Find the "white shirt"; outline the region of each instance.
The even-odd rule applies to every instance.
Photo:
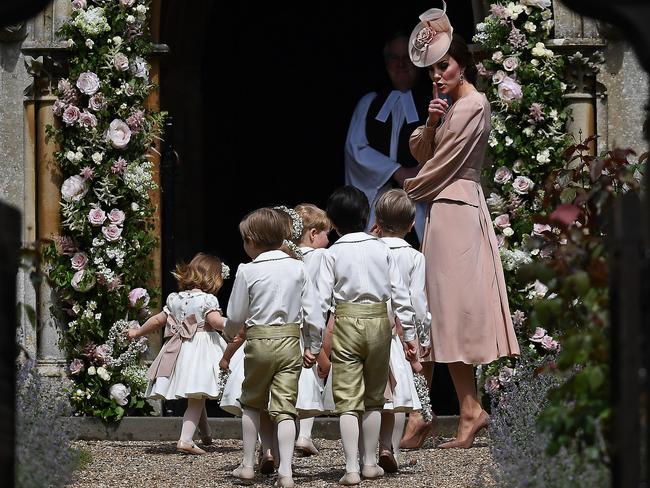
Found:
[[[414,317],[415,312],[411,304],[408,290],[401,278],[396,262],[392,257],[388,246],[379,239],[363,232],[345,234],[324,252],[317,281],[323,316],[327,314],[333,300],[337,303],[343,302],[370,303],[386,302],[391,299],[391,308],[399,318],[404,330],[404,340],[410,341],[415,339]]]
[[[384,237],[380,239],[389,246],[391,254],[397,265],[401,277],[409,290],[412,305],[415,311],[415,324],[421,346],[428,347],[430,344],[430,337],[431,315],[428,308],[425,285],[425,262],[424,255],[420,252],[412,248],[410,244],[403,239],[396,237]]]
[[[302,253],[303,257],[303,262],[305,266],[307,273],[311,279],[315,282],[320,268],[320,264],[321,260],[324,255],[325,249],[323,248],[316,249],[311,247],[306,246],[302,246],[299,248]]]
[[[227,309],[226,337],[233,337],[244,323],[248,328],[255,325],[282,325],[290,323],[302,324],[302,331],[305,345],[316,355],[320,352],[322,344],[322,330],[324,326],[324,319],[320,311],[317,291],[306,271],[303,262],[293,258],[279,249],[260,253],[252,262],[239,265],[231,293]]]
[[[393,175],[401,166],[397,161],[397,148],[400,131],[405,120],[412,121],[417,121],[417,111],[414,120],[411,107],[415,109],[411,91],[401,92],[394,90],[389,96],[375,118],[382,121],[387,120],[387,113],[391,114],[391,127],[390,156],[385,155],[370,146],[366,134],[366,120],[368,111],[372,102],[377,96],[377,92],[371,92],[361,98],[354,110],[346,138],[344,155],[345,169],[345,184],[353,185],[363,191],[368,199],[371,211],[367,231],[375,221],[374,212],[374,206],[377,199],[384,193],[392,188],[390,181]],[[416,208],[416,232],[421,242],[423,238],[427,207],[427,203],[417,203]]]

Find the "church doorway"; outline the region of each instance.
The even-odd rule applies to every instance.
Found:
[[[382,59],[383,38],[395,31],[411,32],[421,12],[441,5],[440,1],[397,2],[392,6],[377,8],[376,2],[310,2],[297,6],[242,1],[232,5],[205,0],[189,2],[161,2],[160,38],[171,50],[161,58],[160,107],[172,117],[172,130],[164,137],[178,155],[174,176],[172,213],[162,223],[167,230],[163,244],[173,261],[190,259],[198,250],[219,255],[234,271],[239,263],[247,261],[238,232],[238,222],[247,212],[261,206],[310,202],[324,208],[329,194],[343,183],[343,146],[350,117],[359,97],[388,83]],[[456,414],[458,408],[448,371],[444,365],[436,368],[432,405],[437,414]],[[447,2],[447,12],[456,31],[470,42],[473,30],[472,0]],[[227,304],[232,278],[220,292],[220,303]],[[219,408],[212,404],[209,415],[219,415]],[[167,283],[162,296],[173,291]],[[169,405],[170,411],[184,411]],[[162,273],[170,273],[165,264]]]

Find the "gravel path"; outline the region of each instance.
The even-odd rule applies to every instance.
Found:
[[[74,443],[75,447],[89,451],[93,460],[82,470],[77,472],[69,488],[99,488],[121,486],[132,488],[173,487],[230,487],[240,485],[229,473],[239,464],[241,453],[241,440],[216,440],[214,444],[206,447],[207,454],[202,456],[183,455],[175,452],[175,442],[115,441],[78,441]],[[378,480],[361,482],[363,486],[418,488],[423,487],[448,488],[486,488],[495,486],[489,474],[491,462],[487,438],[478,438],[474,447],[468,450],[457,449],[445,450],[432,448],[431,444],[420,450],[403,452],[401,472]],[[294,478],[297,486],[315,488],[339,486],[337,482],[344,470],[343,452],[340,441],[316,440],[320,455],[306,458],[294,457]],[[274,478],[258,475],[252,487],[268,487],[273,485]]]

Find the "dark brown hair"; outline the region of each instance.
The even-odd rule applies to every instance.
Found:
[[[466,42],[459,34],[455,33],[453,35],[451,44],[447,52],[461,67],[464,71],[464,76],[471,84],[476,84],[478,72],[471,51],[470,51]]]

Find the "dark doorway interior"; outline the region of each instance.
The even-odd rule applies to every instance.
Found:
[[[161,39],[171,50],[161,61],[161,105],[173,118],[174,129],[168,139],[180,156],[176,175],[173,222],[162,222],[173,227],[175,260],[189,260],[198,250],[218,254],[234,271],[239,263],[247,261],[236,226],[247,212],[261,206],[310,202],[323,208],[331,191],[343,183],[343,145],[351,113],[359,97],[387,83],[382,56],[384,37],[398,29],[410,33],[418,21],[418,15],[429,8],[442,5],[439,1],[396,2],[392,7],[377,7],[377,2],[310,2],[299,5],[240,2],[234,7],[206,0],[189,2],[162,2]],[[439,367],[437,371],[432,399],[436,413],[457,413],[457,406],[446,367]],[[473,32],[472,0],[448,1],[448,15],[456,31],[469,41]],[[232,279],[227,281],[218,298],[227,305]]]

